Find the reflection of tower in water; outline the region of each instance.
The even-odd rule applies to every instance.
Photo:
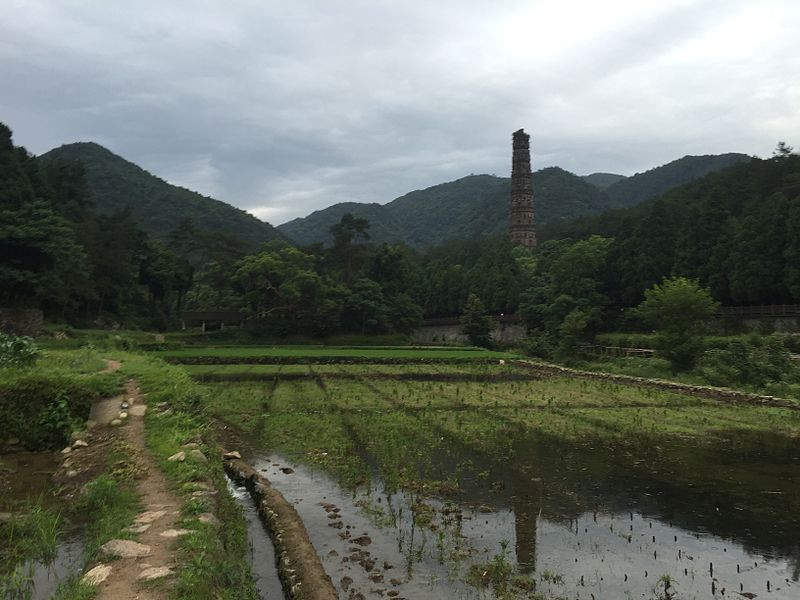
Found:
[[[519,569],[522,573],[530,573],[536,570],[536,552],[538,519],[541,511],[542,499],[541,480],[535,476],[532,465],[526,464],[513,469],[512,505],[515,518],[516,556]]]

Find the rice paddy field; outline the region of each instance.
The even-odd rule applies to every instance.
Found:
[[[563,377],[542,379],[504,361],[507,356],[477,350],[415,349],[219,348],[168,353],[207,386],[208,409],[247,442],[243,452],[295,506],[341,597],[605,599],[646,598],[754,598],[797,599],[800,589],[800,410],[723,403],[664,391]]]

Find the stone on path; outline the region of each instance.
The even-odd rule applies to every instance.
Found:
[[[80,439],[73,441],[72,447],[73,449],[81,447],[87,447],[90,445],[84,440]]]
[[[223,458],[227,460],[236,459],[241,459],[241,454],[237,451],[231,451],[223,454]]]
[[[173,462],[184,462],[186,458],[186,453],[183,451],[179,451],[168,458],[168,461]]]
[[[149,523],[144,523],[142,524],[127,526],[126,531],[137,534],[141,534],[145,532],[150,528],[151,524]]]
[[[82,580],[84,583],[95,586],[105,581],[112,572],[112,566],[102,563],[96,566],[83,575]]]
[[[172,569],[169,567],[165,567],[153,567],[147,568],[142,571],[138,577],[138,579],[148,581],[163,577],[168,576],[172,574]]]
[[[139,405],[135,405],[130,407],[129,411],[132,416],[141,417],[145,415],[147,409],[146,405],[141,404]]]
[[[135,518],[135,522],[139,524],[149,524],[158,519],[162,517],[166,514],[166,510],[153,510],[142,513]]]
[[[68,454],[72,452],[72,448],[69,446],[68,446],[63,449],[62,448],[61,454],[65,454],[64,455]]]
[[[122,425],[122,421],[120,419],[116,418],[110,421],[110,423],[111,426],[118,426]]]
[[[161,537],[170,538],[175,538],[183,536],[188,534],[192,532],[191,530],[183,529],[169,529],[164,531],[159,534]]]
[[[104,544],[100,549],[103,553],[124,558],[137,558],[151,555],[151,550],[150,546],[129,540],[114,539]]]

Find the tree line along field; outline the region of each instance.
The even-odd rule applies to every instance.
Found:
[[[737,539],[749,537],[750,548],[774,547],[791,554],[787,533],[798,524],[800,482],[790,476],[792,466],[799,460],[796,441],[800,435],[800,410],[727,403],[658,390],[566,377],[541,378],[482,352],[466,351],[456,357],[462,362],[418,362],[443,350],[375,349],[375,363],[347,364],[348,354],[361,354],[363,350],[341,348],[319,355],[319,349],[198,349],[169,355],[173,361],[243,356],[241,364],[187,364],[183,367],[208,388],[208,411],[244,434],[256,450],[320,469],[346,489],[380,486],[387,494],[412,498],[406,507],[420,527],[433,527],[431,535],[445,535],[424,511],[480,510],[531,512],[520,504],[530,500],[523,481],[535,481],[548,517],[566,525],[590,510],[612,512],[651,501],[688,528],[699,526]],[[393,520],[402,546],[402,527],[385,513],[389,507],[370,496],[358,500],[362,510],[384,526]],[[463,585],[482,564],[477,553],[462,556],[448,567]],[[249,357],[294,358],[294,364],[247,364]],[[461,533],[449,533],[449,547],[462,547]],[[322,364],[299,364],[313,356],[336,359]],[[386,356],[406,360],[406,364],[380,364]],[[671,506],[675,496],[692,508]],[[714,513],[721,508],[726,512],[724,519]],[[508,564],[519,566],[512,555]],[[476,357],[468,362],[462,354]]]

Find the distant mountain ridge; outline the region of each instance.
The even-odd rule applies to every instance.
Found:
[[[404,243],[419,249],[439,244],[449,239],[473,237],[501,232],[507,227],[510,179],[487,175],[471,175],[454,181],[411,192],[384,205],[353,203],[337,204],[278,226],[279,231],[301,245],[330,242],[329,230],[346,212],[370,221],[369,233],[371,242]],[[538,221],[549,222],[599,212],[605,208],[603,193],[596,187],[557,167],[536,171],[533,175]]]
[[[488,175],[471,175],[454,181],[411,192],[386,204],[343,203],[334,205],[278,226],[278,230],[300,245],[323,244],[330,243],[329,228],[340,220],[342,215],[349,213],[370,221],[370,242],[404,243],[421,250],[449,240],[501,233],[507,228],[511,178]],[[710,173],[750,160],[744,153],[702,156],[687,156],[657,168],[629,177],[602,172],[580,177],[557,167],[546,168],[533,173],[533,183],[537,226],[542,227],[576,218],[598,214],[608,209],[632,206]]]
[[[737,153],[727,153],[719,155],[686,156],[650,170],[622,179],[611,185],[605,191],[612,207],[630,207],[649,199],[657,197],[672,189],[700,178],[710,173],[723,170],[743,162],[748,162],[752,159],[748,155]]]
[[[626,176],[617,174],[596,172],[589,175],[581,176],[583,180],[597,187],[603,191],[612,185],[626,178]]]
[[[60,146],[40,156],[39,160],[46,161],[58,159],[83,162],[86,170],[87,186],[98,212],[109,214],[129,208],[139,226],[145,233],[164,241],[184,219],[189,218],[197,230],[222,234],[241,240],[246,249],[253,251],[264,242],[284,237],[273,226],[240,209],[226,203],[168,183],[98,144],[91,142],[81,142]]]

